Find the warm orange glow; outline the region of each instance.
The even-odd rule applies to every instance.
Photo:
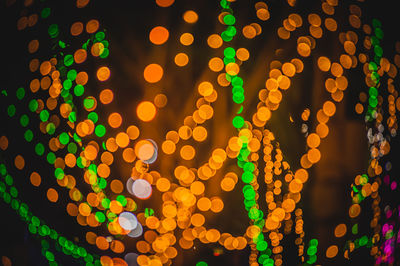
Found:
[[[108,118],[108,122],[110,126],[114,128],[119,128],[117,127],[121,126],[122,122],[122,118],[120,114],[115,112],[115,113],[110,114]]]
[[[137,108],[136,112],[139,119],[145,122],[149,122],[149,121],[153,120],[156,114],[156,108],[153,103],[152,103],[148,101],[142,101],[137,107]]]
[[[196,12],[192,10],[190,10],[186,11],[183,15],[183,19],[188,23],[192,23],[190,24],[197,22],[198,18],[198,16]]]
[[[110,71],[108,67],[104,66],[102,67],[100,67],[97,71],[97,77],[99,81],[106,81],[110,76]]]
[[[188,56],[184,53],[178,53],[175,57],[175,59],[174,60],[176,65],[181,67],[187,65],[187,64],[189,61],[189,60]]]
[[[161,79],[163,75],[163,69],[160,65],[156,64],[150,64],[146,66],[143,73],[145,80],[150,83],[155,83],[161,80]]]
[[[107,104],[111,103],[114,97],[113,91],[109,89],[105,89],[100,92],[100,97],[99,95],[100,100],[103,104]]]
[[[152,43],[157,45],[161,45],[163,44],[168,40],[169,36],[169,32],[166,28],[161,26],[157,26],[152,29],[149,34],[149,38]]]

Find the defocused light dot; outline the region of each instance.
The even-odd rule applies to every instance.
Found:
[[[127,253],[124,258],[125,262],[130,266],[138,266],[139,264],[137,262],[137,258],[139,255],[135,253]]]
[[[38,173],[34,172],[32,172],[30,176],[30,180],[32,184],[33,185],[37,187],[41,184],[41,177]]]
[[[162,192],[168,191],[171,185],[169,180],[166,178],[162,178],[164,177],[160,178],[159,178],[156,183],[157,189]]]
[[[249,39],[251,39],[255,37],[256,35],[256,29],[250,25],[245,25],[247,26],[243,27],[242,32],[245,37]]]
[[[143,232],[143,228],[141,224],[139,223],[138,223],[136,228],[129,232],[128,235],[129,236],[133,238],[135,238],[141,236]]]
[[[106,81],[110,76],[110,71],[108,67],[104,66],[102,67],[100,67],[97,72],[97,77],[99,81]]]
[[[360,213],[361,212],[361,208],[359,204],[353,204],[349,209],[349,215],[352,219],[353,218],[357,217]]]
[[[155,162],[158,156],[158,149],[157,145],[153,140],[149,139],[146,140],[148,141],[152,144],[153,148],[153,153],[152,157],[147,160],[142,161],[147,164],[151,164]]]
[[[192,44],[194,40],[194,38],[192,34],[188,33],[183,33],[180,38],[180,41],[183,45],[188,46]]]
[[[215,212],[216,213],[220,212],[222,211],[224,207],[224,203],[223,202],[220,198],[216,197],[211,200],[211,211]]]
[[[308,151],[307,156],[308,160],[312,163],[315,163],[319,161],[321,157],[321,154],[319,150],[314,148],[313,148]]]
[[[194,158],[195,154],[195,149],[193,147],[189,145],[186,145],[181,148],[180,153],[181,157],[185,160],[192,160]]]
[[[223,41],[221,37],[217,34],[213,34],[208,37],[207,42],[210,47],[215,49],[221,47],[223,43]]]
[[[132,186],[135,180],[134,179],[130,177],[129,179],[128,177],[128,179],[125,186],[127,190],[130,194],[134,195],[133,191],[132,190]]]
[[[21,170],[23,169],[25,165],[25,161],[23,157],[21,155],[17,155],[15,158],[14,163],[17,169]]]
[[[94,44],[91,49],[91,54],[96,57],[101,55],[104,51],[105,48],[103,43],[99,42],[98,42]]]
[[[212,94],[213,90],[213,86],[210,82],[204,81],[205,82],[201,82],[198,87],[198,91],[200,94],[200,95],[204,96],[208,96]]]
[[[156,0],[156,4],[161,7],[167,7],[171,6],[174,2],[176,0]]]
[[[91,19],[93,20],[88,21],[86,25],[86,31],[89,33],[93,33],[97,31],[99,27],[99,21],[95,19]]]
[[[287,212],[291,212],[293,211],[295,207],[295,203],[293,199],[288,199],[284,200],[282,204],[282,208]]]
[[[197,202],[197,207],[200,209],[198,210],[204,211],[208,211],[211,207],[211,203],[210,199],[206,197],[204,197],[200,198]]]
[[[114,128],[118,128],[122,123],[122,118],[120,114],[115,112],[111,114],[110,114],[108,118],[108,122],[110,126]]]
[[[53,202],[57,202],[58,198],[58,193],[55,189],[51,188],[49,188],[47,192],[47,197],[49,201]]]
[[[198,18],[198,17],[197,13],[192,10],[189,10],[184,13],[183,18],[185,21],[185,22],[189,23],[193,23],[197,22]]]
[[[321,137],[319,138],[324,138],[328,135],[329,131],[328,125],[327,127],[326,124],[320,123],[319,123],[316,128],[316,133]]]
[[[305,43],[299,43],[297,46],[297,50],[300,55],[304,57],[308,57],[310,55],[311,51],[311,49],[309,45]]]
[[[187,64],[189,61],[189,60],[188,56],[184,53],[178,53],[175,57],[175,59],[174,60],[176,65],[181,67],[187,65]]]
[[[130,139],[134,140],[138,138],[140,134],[139,128],[133,125],[132,125],[128,127],[126,131]]]
[[[106,104],[107,104],[111,103],[114,97],[113,91],[109,89],[105,89],[100,92],[100,96],[99,96],[101,103]]]
[[[70,32],[72,36],[76,36],[82,33],[83,29],[83,23],[79,22],[74,22],[76,23],[73,23],[70,29]]]
[[[223,18],[223,22],[227,25],[231,25],[235,24],[236,20],[234,16],[231,14],[227,13]]]
[[[293,77],[295,75],[296,71],[296,69],[294,65],[290,63],[284,63],[282,66],[282,71],[286,76]]]
[[[76,3],[77,8],[82,8],[86,6],[87,6],[90,1],[91,0],[77,0]]]
[[[333,245],[329,247],[326,251],[326,257],[328,258],[332,258],[336,256],[338,252],[338,247],[335,245]]]
[[[150,141],[146,140],[142,140],[138,142],[137,142],[135,146],[135,153],[138,158],[143,161],[149,160],[154,155],[155,149],[153,145]]]
[[[149,38],[152,43],[158,45],[160,45],[164,43],[168,40],[169,36],[169,31],[164,27],[160,26],[156,26],[150,31]]]
[[[115,138],[116,143],[119,147],[123,148],[128,146],[130,139],[129,141],[129,136],[125,133],[123,132],[121,132],[116,135],[116,140]]]
[[[162,143],[162,147],[161,147],[164,153],[168,154],[172,154],[174,151],[175,153],[176,147],[174,142],[170,140],[167,140]]]
[[[330,101],[326,101],[323,105],[323,111],[326,115],[330,117],[331,116],[333,116],[336,111],[336,107],[334,103]]]
[[[321,25],[321,18],[316,14],[309,14],[308,16],[308,20],[311,25],[318,27]]]
[[[147,180],[143,179],[139,179],[135,181],[134,182],[132,186],[132,191],[135,196],[140,199],[146,199],[150,197],[152,193],[152,189],[151,186]]]
[[[138,223],[137,219],[135,215],[129,212],[123,212],[119,215],[118,222],[122,228],[129,231],[134,229],[137,227]]]
[[[236,55],[239,60],[244,61],[248,60],[250,55],[248,50],[245,48],[240,48],[236,51]]]
[[[331,67],[331,63],[329,59],[329,58],[322,56],[320,57],[319,57],[317,62],[318,66],[320,69],[320,70],[325,72],[329,71],[330,67]]]
[[[209,67],[212,71],[217,72],[221,71],[224,67],[224,62],[222,61],[223,60],[217,57],[213,57],[215,58],[210,59],[209,64],[208,62]]]
[[[191,223],[195,226],[202,226],[204,224],[205,220],[204,216],[202,214],[196,213],[193,215],[192,215],[191,219]]]
[[[320,138],[317,134],[313,133],[311,133],[307,138],[307,145],[311,148],[315,148],[319,146],[320,144]]]
[[[132,163],[136,158],[136,156],[133,149],[131,148],[128,148],[124,149],[124,150],[122,155],[124,160],[125,161],[129,163]],[[131,138],[130,136],[129,138]]]
[[[234,63],[228,63],[225,68],[226,71],[228,75],[234,76],[238,74],[240,69],[238,64]]]
[[[149,64],[149,65],[145,67],[143,74],[146,81],[150,83],[155,83],[161,80],[161,79],[163,75],[163,69],[160,65],[156,64]]]
[[[31,40],[28,45],[28,49],[29,53],[33,53],[37,51],[39,47],[39,41],[35,39],[36,40]]]
[[[200,142],[205,140],[207,137],[207,131],[204,127],[200,126],[198,126],[193,129],[193,137],[195,140]]]
[[[154,99],[154,103],[158,108],[162,108],[165,107],[168,101],[167,97],[165,96],[167,95],[161,94],[157,94]]]
[[[325,20],[325,27],[330,31],[336,31],[337,29],[337,25],[336,21],[332,18],[328,18],[326,19]]]
[[[146,101],[144,101],[140,103],[137,108],[137,115],[139,119],[145,122],[151,121],[155,117],[156,113],[156,108],[152,102]]]
[[[257,13],[257,17],[261,20],[265,21],[269,19],[270,18],[270,14],[268,10],[263,8],[259,8],[261,9],[258,9],[256,15]]]

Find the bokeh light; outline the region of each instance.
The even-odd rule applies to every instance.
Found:
[[[4,208],[5,247],[1,262],[5,265],[24,265],[23,259],[39,264],[132,265],[343,265],[347,263],[362,265],[395,265],[399,259],[399,202],[397,116],[400,106],[397,88],[400,63],[400,45],[392,29],[395,9],[391,4],[328,0],[307,3],[291,0],[273,3],[223,0],[217,2],[161,0],[144,1],[139,4],[78,0],[68,3],[26,0],[19,3],[9,0],[5,2],[4,45],[4,78],[0,90],[2,127],[0,133],[0,197],[9,208]],[[21,221],[28,230],[15,232]],[[27,240],[18,233],[27,231],[32,236]],[[25,249],[13,246],[20,239]],[[30,249],[33,242],[41,246]]]

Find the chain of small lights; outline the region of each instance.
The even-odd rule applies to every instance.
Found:
[[[77,79],[77,84],[74,89],[75,96],[79,96],[83,95],[83,86],[78,81],[79,76],[85,78],[85,72],[77,73],[74,69],[67,71],[66,67],[71,66],[74,61],[78,61],[79,56],[76,54],[83,54],[86,58],[86,51],[89,44],[93,43],[92,48],[92,55],[104,58],[108,56],[108,43],[104,38],[104,32],[97,32],[94,36],[94,33],[89,40],[83,44],[82,48],[76,52],[74,56],[70,55],[63,56],[62,52],[58,53],[63,57],[58,61],[64,64],[58,65],[59,71],[54,71],[51,76],[54,80],[51,88],[61,89],[58,82],[59,78],[65,77],[61,91],[55,92],[50,89],[48,93],[59,93],[64,99],[65,104],[62,104],[60,110],[63,117],[68,119],[68,125],[73,128],[76,117],[75,108],[73,102],[73,96],[68,92],[71,87],[74,80]],[[50,115],[48,111],[44,109],[42,103],[32,99],[29,104],[30,110],[39,114],[41,122],[41,131],[50,135],[54,134],[55,128],[54,124],[60,124],[58,123],[48,122]],[[89,171],[89,177],[87,183],[91,184],[93,190],[97,193],[101,193],[101,188],[105,188],[106,183],[104,178],[100,178],[100,185],[97,185],[97,180],[96,175],[97,166],[93,164],[87,164],[87,160],[80,156],[77,161],[77,165],[81,168],[87,168],[86,176]],[[74,186],[64,182],[66,176],[62,168],[58,167],[55,170],[55,175],[60,186],[67,186],[71,191],[70,196],[76,201],[82,199],[82,195]],[[71,135],[64,132],[60,134],[56,140],[63,147],[68,144],[68,151],[71,155],[76,152],[76,145],[69,141]],[[49,27],[48,32],[54,43],[61,48],[67,47],[63,41],[53,39],[59,36],[58,26],[52,23]],[[83,100],[83,105],[86,109],[90,109],[96,105],[94,97],[88,97]],[[47,156],[47,161],[51,164],[57,165],[55,156],[53,152],[49,152]],[[98,212],[92,217],[100,223],[105,221],[103,212]],[[44,146],[40,143],[35,145],[35,150],[38,155],[44,155]],[[101,125],[97,125],[95,131],[99,137],[105,134],[105,128]],[[101,203],[105,210],[110,206],[110,200],[103,196]],[[24,88],[17,89],[17,98],[21,101],[25,94]],[[87,117],[94,121],[86,120],[88,122],[97,122],[97,114],[92,111]],[[73,134],[73,140],[82,147],[80,136],[79,132]],[[43,76],[49,71],[45,61],[41,66],[40,71]],[[28,116],[24,115],[21,118],[21,126],[26,127],[29,121]],[[127,202],[123,195],[119,195],[116,200],[121,202],[121,206],[126,206]],[[33,137],[32,131],[28,130],[25,133],[25,138],[29,143]],[[16,109],[13,105],[9,105],[8,112],[10,116],[14,116]],[[110,221],[114,221],[116,216],[111,212],[106,212]],[[35,80],[31,81],[31,91],[37,92]],[[135,208],[135,203],[131,201],[127,210]],[[55,60],[50,60],[50,64],[56,65],[57,60],[53,58]],[[38,175],[35,171],[31,176],[31,181],[33,175],[36,179]],[[88,31],[90,24],[97,24],[93,21],[86,26]],[[87,209],[87,203],[79,206]],[[48,197],[50,192],[54,193],[54,189],[48,190]],[[66,110],[65,116],[62,110]],[[44,132],[42,128],[47,128]],[[78,123],[78,130],[80,124]]]
[[[289,165],[286,161],[283,161],[283,154],[279,147],[279,144],[271,131],[265,129],[263,133],[263,159],[265,163],[264,173],[264,181],[267,188],[266,197],[266,201],[269,213],[278,218],[277,221],[282,219],[285,224],[284,233],[291,232],[293,223],[290,215],[286,214],[280,207],[287,211],[290,207],[291,201],[286,201],[286,205],[282,204],[283,200],[281,195],[284,185],[281,179],[282,174],[286,173],[284,178],[286,183],[292,174],[290,170]],[[271,245],[275,263],[282,264],[282,255],[280,254],[283,250],[283,246],[280,246],[280,242],[283,238],[283,234],[279,232],[279,228],[271,229],[268,235],[271,241]]]
[[[376,264],[387,263],[394,263],[395,259],[395,222],[396,216],[392,217],[393,213],[390,204],[383,201],[383,198],[379,196],[379,189],[375,198],[374,196],[372,205],[374,218],[370,221],[374,229],[373,244],[371,248],[371,254],[375,256]],[[396,182],[392,182],[389,187],[390,178],[388,174],[391,168],[390,163],[386,163],[385,167],[381,167],[377,162],[382,161],[384,155],[388,154],[390,136],[383,136],[384,127],[383,122],[384,111],[383,110],[383,100],[378,98],[377,113],[375,117],[375,125],[371,129],[376,132],[372,144],[370,137],[371,153],[371,159],[376,161],[375,165],[376,180],[381,186],[386,185],[392,190],[396,189]],[[371,37],[371,43],[374,49],[375,57],[374,63],[380,68],[372,66],[372,71],[377,71],[378,75],[377,83],[376,87],[379,88],[380,80],[385,72],[389,71],[389,64],[381,58],[384,52],[380,46],[383,36],[382,25],[379,20],[373,19],[373,27],[375,36]],[[388,112],[390,115],[387,120],[387,128],[393,138],[397,129],[397,123],[395,123],[395,107],[394,102],[395,96],[391,78],[388,78],[387,83],[389,96],[388,97]],[[384,211],[383,216],[380,206],[384,206]],[[381,228],[379,221],[384,225]],[[373,96],[369,93],[370,98],[374,96]]]
[[[81,122],[77,124],[77,132],[73,133],[73,140],[81,146],[85,156],[79,156],[76,162],[77,166],[85,170],[85,181],[91,185],[92,190],[102,196],[99,199],[103,210],[97,211],[93,217],[98,223],[105,222],[107,216],[109,222],[115,222],[116,214],[107,210],[115,204],[123,207],[127,206],[127,199],[122,195],[118,195],[116,201],[112,201],[106,197],[102,190],[106,187],[107,183],[103,176],[99,178],[97,176],[97,165],[90,162],[87,158],[92,158],[88,153],[93,152],[93,142],[89,142],[89,144],[83,147],[81,137],[85,136],[79,131],[79,127],[85,125]],[[77,84],[74,88],[74,94],[79,97],[83,95],[84,88],[77,79],[78,75],[75,69],[69,70],[65,68],[73,65],[74,59],[79,62],[76,55],[78,53],[83,53],[87,49],[88,45],[92,44],[92,54],[101,56],[105,54],[104,59],[108,54],[108,43],[104,38],[104,32],[97,32],[94,36],[94,33],[89,40],[82,45],[83,48],[76,51],[74,56],[68,55],[63,56],[59,61],[65,64],[58,67],[61,72],[60,78],[65,78],[60,95],[64,98],[65,105],[60,107],[69,110],[75,109],[73,102],[73,97],[68,90],[72,87],[72,83],[76,80]],[[99,138],[105,134],[105,128],[102,124],[94,125],[97,121],[97,113],[91,112],[83,123],[96,126],[92,129]],[[69,143],[70,139],[71,133],[62,132],[57,139],[62,146],[67,146],[70,158],[76,151],[76,145],[70,145],[74,142]],[[87,111],[91,111],[96,104],[95,100],[91,95],[83,100],[83,105]],[[82,198],[81,192],[74,187],[66,186],[71,189],[72,198],[76,201],[80,201]],[[55,172],[56,180],[64,180],[66,174],[62,168],[56,167]],[[72,111],[67,113],[64,117],[68,117],[69,122],[73,125],[76,121],[76,112]],[[40,117],[43,123],[47,122],[49,115],[47,110],[39,110]],[[53,33],[57,27],[52,24],[49,28],[49,34],[54,39],[58,34]],[[55,158],[50,156],[53,153],[50,152],[47,157],[49,164],[55,163]],[[79,207],[82,209],[86,209],[90,208],[91,204],[87,203],[81,203]],[[131,201],[127,210],[135,208],[135,203]],[[33,102],[31,110],[37,112],[36,104]],[[41,149],[37,149],[38,156],[42,153]],[[52,78],[59,76],[53,73]],[[52,83],[58,81],[56,79]]]
[[[268,86],[268,85],[267,84],[267,86]],[[329,105],[329,107],[330,107],[330,106]],[[328,108],[328,110],[329,110],[329,109]],[[300,175],[299,174],[299,176],[300,176]],[[303,179],[303,178],[302,177],[302,179]],[[305,181],[305,180],[304,179],[304,181]],[[301,188],[300,187],[300,189],[301,189]],[[278,209],[277,210],[278,212]],[[299,219],[299,221],[300,221],[300,220]]]
[[[377,182],[374,182],[372,185],[368,183],[368,176],[364,175],[362,176],[360,175],[356,177],[356,184],[359,185],[362,183],[361,187],[355,189],[352,193],[353,202],[361,202],[365,196],[372,194],[376,196],[379,186]],[[358,28],[358,22],[360,14],[359,9],[353,6],[350,6],[350,12],[353,13],[352,18],[350,21],[351,25],[355,28]],[[366,245],[371,248],[372,246],[372,242],[377,242],[372,239],[367,237],[368,236],[363,236],[356,240],[357,247]],[[344,224],[336,226],[335,233],[335,237],[340,237],[347,232]],[[359,216],[360,210],[356,204],[355,206],[351,207],[349,211],[349,216],[353,218]],[[327,250],[327,257],[332,257],[332,255],[337,253],[337,246],[330,246]],[[341,42],[343,43],[345,48],[346,52],[352,51],[351,45],[347,45],[344,37]],[[379,208],[379,204],[373,202],[373,207],[375,214],[380,212]],[[358,231],[358,224],[354,224],[352,228],[352,233],[357,235]],[[360,62],[365,63],[366,56],[364,54],[360,54]],[[368,73],[368,62],[364,66],[364,71],[366,75],[370,73],[370,70]],[[354,196],[353,193],[359,192],[359,189],[362,190],[362,197]],[[364,26],[364,32],[369,34],[371,30],[370,30],[369,26]],[[381,56],[382,55],[382,51],[380,47],[376,47],[377,54]],[[383,36],[383,32],[379,29],[375,32],[381,37]],[[376,85],[371,83],[371,79],[366,79],[366,83],[371,86]],[[361,106],[356,106],[356,112],[361,114],[362,109],[358,108]],[[372,42],[366,39],[364,45],[368,50],[367,44]],[[350,243],[350,250],[352,251],[355,247],[354,243]],[[348,258],[348,246],[345,252],[345,257]],[[345,57],[343,57],[343,63],[342,62],[342,55],[340,59],[342,65],[345,61]],[[379,230],[379,226],[374,225],[374,228]],[[379,166],[375,169],[378,169],[376,174],[379,174]],[[374,106],[374,102],[373,98],[371,102]],[[370,167],[368,172],[374,169]],[[386,152],[382,152],[382,155],[388,153]],[[366,189],[361,188],[366,184],[369,184],[363,188]],[[373,220],[377,220],[376,215]],[[372,252],[372,248],[371,250],[371,254],[377,254]],[[383,72],[382,68],[379,70]],[[381,60],[378,58],[378,62]],[[372,221],[371,224],[372,227]]]
[[[18,199],[18,192],[17,187],[13,186],[14,180],[11,175],[8,174],[5,164],[1,163],[0,166],[0,174],[3,180],[4,181],[0,181],[0,196],[4,201],[6,203],[11,205],[11,208],[15,210],[23,221],[27,223],[29,232],[39,238],[42,238],[42,243],[47,243],[45,246],[48,246],[48,242],[46,239],[56,243],[57,246],[61,247],[59,251],[62,251],[64,254],[72,256],[77,259],[83,259],[86,263],[86,265],[101,265],[97,255],[92,255],[86,251],[86,249],[75,244],[58,233],[53,229],[52,229],[37,217],[32,214],[29,210],[29,206],[25,203]],[[54,261],[54,254],[47,250],[43,254],[49,261],[51,265],[56,265]],[[7,186],[10,188],[7,191]]]
[[[378,175],[381,173],[379,163],[379,158],[385,154],[385,152],[376,152],[381,145],[382,138],[376,135],[372,137],[374,128],[378,130],[378,134],[382,137],[383,125],[377,117],[382,117],[381,113],[382,109],[378,104],[378,89],[380,86],[380,80],[383,73],[383,68],[378,69],[381,63],[383,52],[379,44],[383,37],[383,34],[381,22],[374,18],[372,25],[375,35],[371,37],[371,43],[373,47],[374,55],[374,60],[368,64],[368,76],[372,81],[369,90],[369,94],[368,107],[365,116],[365,122],[373,125],[368,129],[369,149],[371,153],[370,167],[369,165],[368,174],[358,175],[352,185],[352,190],[351,195],[353,199],[353,204],[349,209],[349,216],[354,219],[359,216],[361,210],[360,203],[367,197],[372,195],[373,201],[371,205],[373,210],[373,217],[370,225],[374,228],[374,237],[363,236],[353,241],[346,242],[346,251],[351,252],[360,247],[366,246],[372,250],[376,250],[375,246],[379,244],[379,233],[381,229],[378,223],[380,216],[380,211],[379,202],[380,200],[378,187],[381,181]],[[358,234],[358,223],[353,223],[352,230],[352,234]],[[377,175],[372,185],[370,182],[371,177]]]
[[[242,146],[237,157],[239,167],[243,169],[243,172],[241,178],[245,185],[243,188],[244,204],[252,224],[256,225],[259,229],[253,234],[252,240],[256,246],[251,249],[252,251],[250,258],[256,258],[254,255],[257,251],[261,253],[259,262],[265,265],[273,265],[274,261],[268,257],[272,253],[268,248],[268,244],[264,239],[262,232],[265,222],[263,218],[264,216],[263,212],[258,208],[258,204],[256,200],[256,187],[257,185],[255,171],[255,166],[254,162],[249,161],[249,156],[251,152],[247,145],[250,140],[252,134],[249,129],[249,124],[247,124],[241,114],[243,110],[243,106],[241,105],[237,114],[233,119],[232,124],[239,132],[239,138]],[[239,69],[235,63],[235,49],[231,47],[224,48],[224,62],[227,75],[227,80],[231,82],[232,86],[232,99],[237,104],[241,104],[244,102],[244,96],[243,79],[238,76]],[[236,34],[236,30],[234,26],[236,20],[230,8],[229,2],[222,0],[220,3],[222,8],[230,11],[230,14],[225,15],[223,19],[224,23],[227,25],[227,29],[221,33],[222,40],[230,42]],[[251,259],[250,259],[249,263],[255,262]]]
[[[390,142],[383,136],[384,126],[382,122],[384,113],[382,102],[382,96],[378,96],[380,93],[375,93],[372,86],[369,90],[369,104],[371,107],[371,98],[372,100],[374,95],[378,101],[378,108],[377,112],[378,114],[375,118],[375,129],[377,134],[374,138],[374,142],[369,149],[371,152],[371,167],[373,168],[376,175],[374,181],[382,185],[381,175],[382,173],[382,167],[379,163],[384,155],[388,153],[385,149],[385,146]],[[383,39],[384,34],[382,30],[382,23],[377,19],[373,19],[372,23],[374,35],[371,38],[371,42],[374,54],[374,61],[371,63],[375,63],[377,67],[373,66],[371,77],[376,85],[376,89],[382,89],[381,79],[385,73],[384,68],[383,70],[384,65],[382,62],[383,50],[380,44]],[[373,211],[373,216],[370,223],[373,228],[373,235],[371,239],[372,244],[370,253],[373,254],[382,241],[383,237],[379,237],[380,233],[383,232],[380,222],[382,213],[380,206],[381,200],[379,188],[375,193],[371,206]],[[374,156],[373,147],[379,148],[378,156]],[[380,68],[376,76],[375,72],[379,65]],[[378,251],[375,256],[375,260],[379,255]],[[372,108],[375,103],[373,99]],[[367,113],[368,115],[369,107]]]

